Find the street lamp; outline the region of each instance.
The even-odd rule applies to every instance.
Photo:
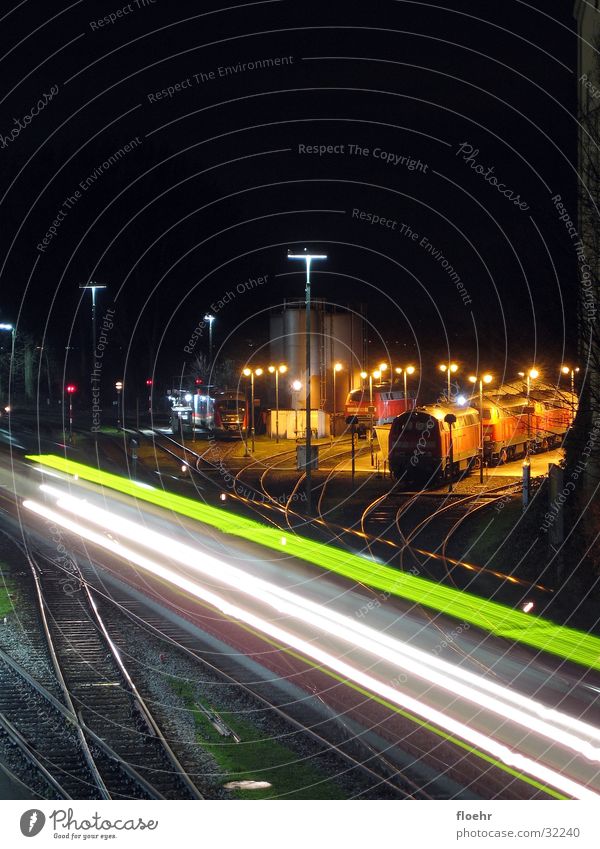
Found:
[[[479,383],[479,398],[480,438],[480,483],[483,484],[484,449],[483,415],[483,385],[491,383],[493,379],[491,374],[487,373],[479,377],[473,375],[469,376],[469,381],[474,384]]]
[[[447,374],[447,401],[450,402],[451,398],[451,375],[458,371],[458,365],[455,363],[449,362],[440,364],[439,369]]]
[[[311,473],[312,469],[311,432],[311,318],[310,310],[311,306],[311,295],[310,268],[312,260],[327,260],[327,255],[311,254],[305,250],[303,254],[288,254],[288,259],[305,261],[306,270],[305,300],[306,374],[306,465],[306,481],[305,485],[306,499],[306,508],[309,516],[312,511],[312,478]]]
[[[123,387],[123,381],[115,381],[115,387],[117,394],[117,429],[121,429],[121,395]]]
[[[341,363],[338,362],[333,365],[333,406],[332,433],[332,437],[335,436],[336,412],[336,377],[337,373],[341,371],[343,367]]]
[[[250,377],[251,391],[251,451],[255,452],[255,420],[254,397],[254,384],[255,376],[261,376],[263,373],[263,369],[259,367],[253,370],[247,367],[243,371],[243,376]]]
[[[209,386],[210,384],[210,376],[212,367],[213,339],[213,323],[215,319],[215,316],[211,314],[206,314],[204,317],[204,321],[208,321],[209,325],[209,369],[208,367],[209,375]]]
[[[272,365],[268,367],[268,371],[272,374],[275,374],[275,386],[276,408],[276,443],[279,443],[279,374],[283,374],[287,372],[288,367],[283,364],[278,367]]]
[[[527,447],[526,456],[530,455],[529,454],[531,438],[531,412],[532,410],[529,399],[531,388],[531,381],[537,379],[540,375],[539,371],[534,366],[526,372],[519,372],[519,376],[527,378],[526,379],[527,409],[527,415],[528,419],[527,428]]]
[[[575,373],[578,373],[580,369],[578,368],[574,368],[564,365],[561,369],[562,373],[566,375],[570,375],[571,397],[571,426],[574,420],[575,414]]]
[[[297,438],[298,432],[298,393],[302,390],[302,385],[301,381],[296,379],[292,382],[291,387],[295,395],[295,399],[293,399],[293,402],[295,410],[295,433]]]
[[[404,368],[403,372],[404,380],[404,389],[405,411],[409,410],[408,409],[408,402],[407,379],[408,375],[411,375],[415,373],[415,366],[409,365]]]
[[[373,393],[373,378],[377,380],[381,379],[381,370],[376,370],[371,374],[369,376],[369,404],[370,426],[370,445],[371,465],[374,466],[374,454],[373,450],[374,434],[374,416]]]
[[[73,384],[68,384],[65,388],[68,395],[69,401],[69,442],[72,443],[73,433],[73,395],[76,391],[76,386]]]
[[[83,290],[90,290],[91,292],[92,309],[91,313],[92,325],[92,372],[94,368],[93,363],[95,362],[96,346],[96,290],[108,288],[104,284],[90,283],[88,284],[80,284],[79,288]]]
[[[383,378],[384,372],[388,371],[388,367],[387,363],[383,362],[379,364],[378,370],[382,375],[382,380]],[[391,391],[392,378],[390,372],[390,389]]]
[[[149,377],[146,381],[146,385],[148,389],[148,411],[151,417],[152,415],[152,392],[153,380]],[[137,397],[137,391],[136,393],[136,399]]]
[[[10,323],[0,323],[0,330],[7,331],[11,332],[12,346],[14,350],[15,335],[16,333],[14,325]]]

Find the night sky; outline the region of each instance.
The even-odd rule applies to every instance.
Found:
[[[286,261],[287,248],[315,247],[330,257],[313,274],[313,295],[368,313],[373,364],[384,354],[399,362],[412,359],[426,371],[448,355],[474,368],[492,368],[508,377],[533,361],[550,371],[575,354],[576,264],[572,244],[551,197],[558,195],[576,221],[576,41],[571,2],[428,2],[401,0],[349,3],[272,1],[244,4],[137,2],[48,3],[25,0],[1,18],[2,66],[0,149],[2,203],[0,320],[16,322],[57,358],[66,380],[85,381],[84,366],[90,343],[90,298],[77,287],[91,280],[109,287],[98,295],[99,329],[107,308],[114,310],[114,326],[107,335],[106,384],[121,376],[138,384],[151,373],[163,387],[191,358],[183,349],[205,311],[215,311],[215,352],[242,363],[268,341],[268,308],[303,294],[303,270]],[[267,276],[267,281],[240,292],[248,280]],[[207,351],[206,332],[195,349]]]

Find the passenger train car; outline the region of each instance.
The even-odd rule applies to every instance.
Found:
[[[470,398],[470,406],[440,404],[421,406],[397,416],[390,426],[384,425],[377,428],[377,435],[394,477],[449,477],[480,463],[480,422],[479,395]],[[559,445],[571,424],[576,409],[577,399],[571,392],[547,385],[538,384],[529,393],[517,384],[506,384],[484,396],[482,405],[483,423],[483,455],[485,464],[500,464],[534,452],[545,451]],[[453,453],[453,466],[450,470],[450,425],[444,420],[450,412],[457,418],[452,427]]]
[[[217,391],[213,395],[177,390],[171,397],[172,404],[171,415],[171,429],[174,434],[188,433],[198,431],[218,435],[242,436],[248,425],[248,405],[244,394],[236,391]]]
[[[393,422],[394,418],[409,409],[413,408],[415,404],[415,392],[408,391],[408,403],[404,397],[404,391],[394,388],[390,389],[389,384],[373,386],[373,422],[377,424]],[[355,389],[349,392],[345,406],[345,417],[354,416],[358,418],[358,423],[367,425],[371,423],[370,400],[370,391],[368,386],[365,388]]]

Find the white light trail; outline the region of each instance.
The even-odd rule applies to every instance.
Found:
[[[27,499],[22,505],[27,509],[62,526],[67,530],[175,585],[226,614],[249,625],[333,670],[338,674],[391,702],[422,717],[428,721],[490,754],[508,766],[530,775],[576,798],[598,799],[598,793],[525,755],[512,751],[509,747],[429,705],[414,698],[377,679],[306,640],[231,602],[210,590],[151,560],[137,551],[90,529],[54,510]],[[290,605],[281,598],[274,598],[272,593],[263,593],[255,585],[253,595],[278,610],[287,609]],[[222,572],[234,568],[209,556],[204,554],[220,568],[210,576],[223,580]],[[110,531],[117,531],[116,524],[129,521],[108,512]],[[86,513],[90,512],[97,517],[96,524],[101,524],[99,513],[108,513],[81,501]],[[303,621],[307,620],[306,611],[296,609],[290,614]],[[148,535],[161,536],[145,528],[137,528],[149,543]],[[79,500],[70,497],[60,498],[73,509]],[[331,624],[325,621],[318,627],[331,633]],[[182,545],[163,538],[169,547]],[[240,573],[246,587],[250,576]],[[154,549],[157,540],[153,538],[150,546]],[[265,583],[257,579],[253,579],[254,583]]]
[[[218,580],[258,598],[278,611],[299,619],[387,661],[412,674],[447,691],[577,752],[591,761],[600,762],[600,748],[572,733],[576,731],[593,739],[600,740],[600,729],[558,711],[491,681],[377,631],[333,610],[252,575],[215,557],[167,537],[48,485],[42,485],[40,489],[56,498],[59,507],[100,527],[108,528],[132,541],[213,579]],[[565,732],[553,723],[565,726]]]

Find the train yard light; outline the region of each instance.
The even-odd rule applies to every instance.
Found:
[[[271,364],[268,368],[268,372],[275,375],[275,386],[276,408],[276,443],[279,443],[279,375],[287,372],[288,368],[286,364],[282,364],[277,367]]]
[[[561,370],[562,374],[570,375],[571,407],[571,421],[570,423],[572,427],[575,415],[575,374],[581,370],[577,367],[577,368],[570,367],[572,366],[562,365]]]
[[[306,478],[305,482],[306,504],[306,512],[309,517],[312,512],[312,456],[311,441],[312,437],[311,424],[311,287],[310,272],[312,261],[327,260],[327,255],[309,253],[306,248],[302,254],[288,254],[288,259],[295,260],[301,260],[305,262],[306,277],[305,286],[305,338],[306,360],[306,456],[307,460],[305,470]]]
[[[242,375],[250,378],[251,394],[251,424],[250,428],[251,440],[251,448],[252,454],[255,450],[255,416],[254,391],[255,377],[259,377],[263,374],[263,370],[260,366],[254,369],[247,367],[242,370]],[[247,452],[247,444],[246,446],[246,454]]]
[[[404,380],[404,395],[405,411],[408,411],[408,376],[415,373],[416,369],[413,365],[409,365],[402,368],[396,370],[398,374],[403,372]]]
[[[343,369],[342,363],[336,362],[333,366],[332,373],[333,371],[333,413],[331,431],[331,435],[332,439],[335,435],[336,411],[336,378],[337,374]]]
[[[493,375],[486,373],[478,377],[474,375],[469,376],[469,381],[474,384],[479,384],[479,431],[480,443],[479,448],[480,456],[479,460],[480,472],[480,485],[484,482],[483,476],[484,460],[484,440],[483,417],[483,386],[491,383],[493,379]]]
[[[457,372],[459,368],[458,364],[451,362],[446,363],[439,364],[439,369],[446,374],[447,378],[447,401],[450,402],[451,398],[451,376]]]

